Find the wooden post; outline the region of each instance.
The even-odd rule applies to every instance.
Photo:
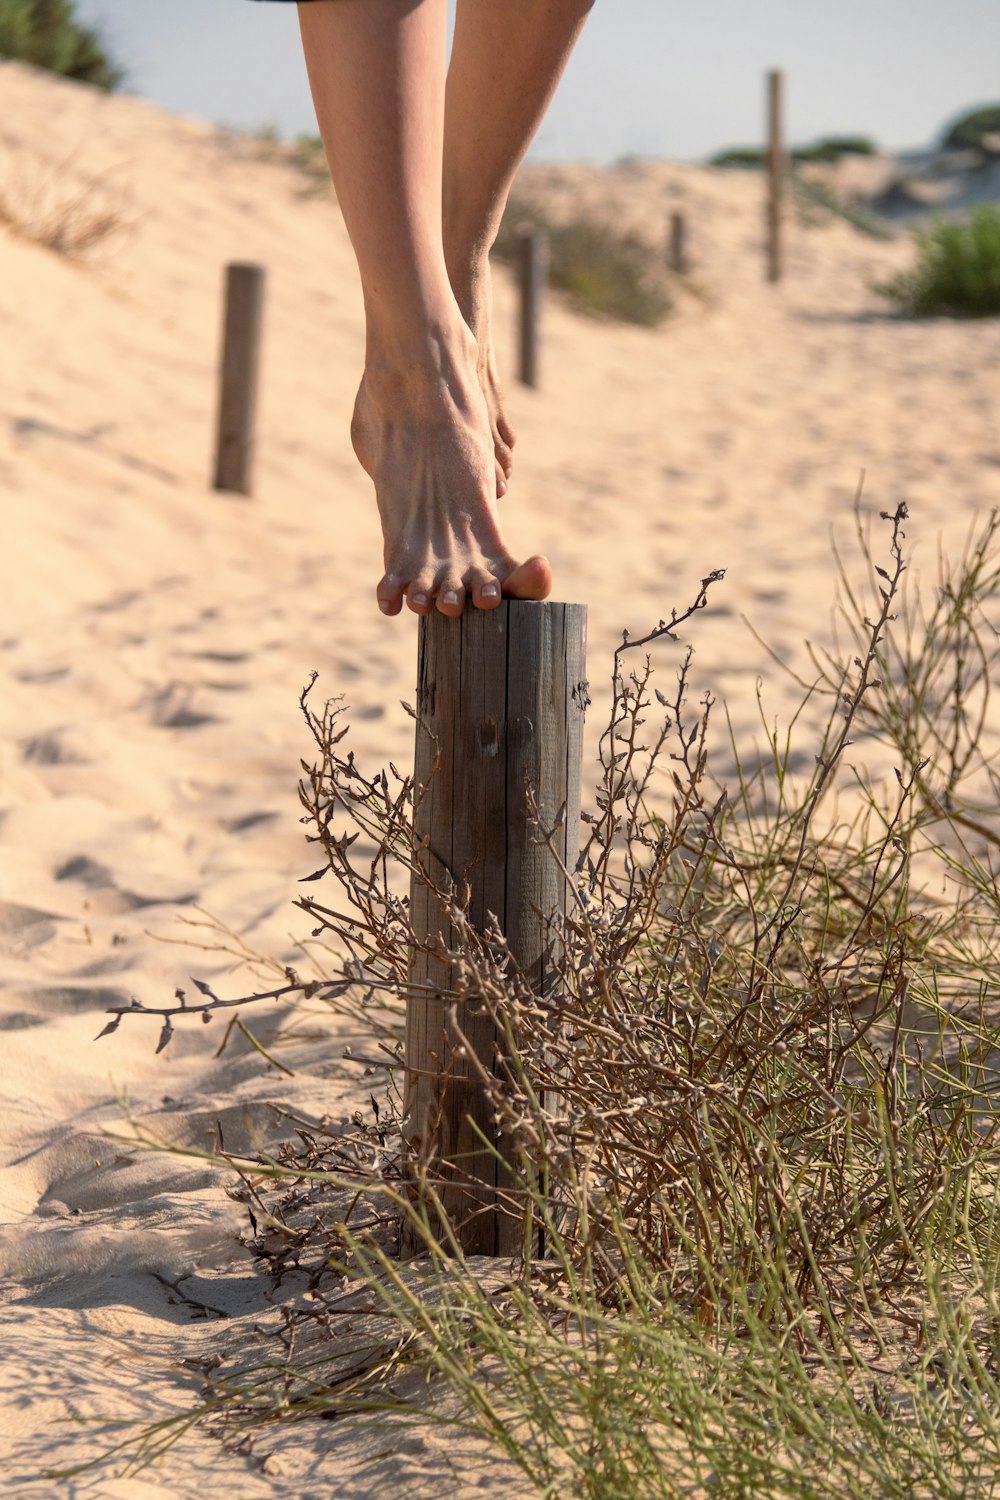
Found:
[[[231,263],[226,269],[225,313],[221,362],[214,489],[250,496],[252,492],[256,405],[264,299],[265,271],[260,265]]]
[[[670,270],[681,275],[687,274],[689,268],[686,244],[686,221],[682,212],[676,210],[671,213],[669,237],[668,262]]]
[[[568,892],[561,864],[572,871],[579,853],[581,749],[586,693],[585,672],[586,607],[580,605],[506,600],[493,612],[468,608],[459,621],[435,613],[421,621],[415,768],[415,825],[420,863],[431,884],[415,873],[411,888],[411,917],[417,942],[410,973],[414,986],[427,985],[426,993],[411,992],[407,1013],[405,1137],[413,1157],[429,1165],[466,1252],[506,1256],[522,1249],[524,1209],[503,1204],[506,1170],[475,1132],[504,1152],[473,1059],[461,1056],[444,992],[452,986],[452,966],[429,950],[447,949],[452,936],[432,889],[468,885],[470,921],[480,931],[497,919],[515,963],[539,997],[551,992],[550,920],[564,910]],[[489,1073],[499,1067],[499,1034],[490,1019],[476,1015],[472,999],[452,1013],[472,1052]],[[537,799],[540,820],[560,855],[554,858],[528,808],[528,787]]]
[[[782,217],[785,171],[785,157],[782,140],[782,107],[783,77],[780,70],[771,70],[768,74],[768,131],[766,220],[767,242],[767,281],[777,283],[781,278],[783,270],[782,243]]]
[[[539,384],[539,329],[545,285],[548,278],[548,248],[546,238],[539,230],[525,230],[519,238],[520,324],[519,372],[521,383],[536,389]]]

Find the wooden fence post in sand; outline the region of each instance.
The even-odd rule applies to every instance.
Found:
[[[221,358],[214,489],[250,496],[252,492],[256,405],[266,272],[262,266],[250,264],[229,264],[226,269],[226,288],[223,345]]]
[[[467,885],[471,923],[480,931],[498,921],[514,962],[538,996],[552,992],[555,976],[551,959],[550,920],[565,909],[567,886],[562,866],[572,871],[579,852],[581,751],[586,692],[585,673],[586,606],[506,600],[493,612],[468,608],[459,621],[434,613],[420,622],[415,771],[415,825],[420,869],[411,884],[411,918],[416,939],[407,1016],[405,1135],[413,1161],[427,1164],[466,1252],[493,1255],[513,1255],[523,1246],[524,1207],[507,1197],[505,1165],[480,1141],[477,1130],[507,1158],[473,1057],[464,1055],[455,1026],[487,1073],[501,1068],[500,1035],[490,1019],[475,1014],[475,1005],[442,997],[452,985],[452,968],[438,953],[447,950],[453,938],[433,889]],[[529,810],[529,787],[538,803],[538,823]],[[549,833],[558,860],[538,830]]]
[[[539,384],[539,332],[544,290],[548,277],[548,243],[544,234],[536,230],[524,230],[518,240],[518,269],[520,288],[519,378],[523,384],[536,389]]]
[[[689,268],[687,250],[687,228],[684,213],[675,210],[671,212],[670,221],[668,251],[668,261],[669,269],[679,275],[686,275]]]
[[[771,70],[768,74],[768,120],[766,230],[767,248],[766,252],[767,280],[776,284],[781,278],[783,270],[782,243],[782,212],[786,167],[782,136],[782,114],[783,76],[780,70]]]

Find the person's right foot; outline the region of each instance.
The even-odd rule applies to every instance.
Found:
[[[492,279],[488,253],[480,253],[470,260],[465,256],[449,259],[449,278],[461,312],[477,343],[478,353],[477,369],[489,416],[497,471],[497,494],[502,496],[511,477],[513,465],[513,451],[516,435],[506,414],[504,392],[498,375],[492,332]]]
[[[419,359],[386,361],[371,345],[354,412],[352,436],[358,459],[374,481],[383,531],[385,573],[376,591],[380,609],[389,616],[399,613],[404,599],[417,614],[428,614],[434,606],[445,615],[460,616],[469,595],[478,608],[495,608],[503,595],[527,599],[545,599],[552,585],[548,561],[537,555],[518,565],[505,546],[496,511],[496,442],[476,342],[465,327],[457,332],[430,337]]]

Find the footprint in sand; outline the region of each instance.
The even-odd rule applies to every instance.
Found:
[[[183,653],[194,659],[203,660],[219,664],[234,665],[244,663],[250,659],[251,653],[244,651],[230,651],[204,649]]]
[[[87,758],[77,752],[72,745],[73,730],[56,729],[30,737],[22,742],[21,755],[25,762],[41,765],[78,765],[87,764]]]
[[[144,896],[117,886],[112,871],[89,856],[80,854],[70,858],[57,867],[54,873],[55,879],[83,885],[88,891],[88,909],[102,915],[111,915],[165,904],[178,905],[189,905],[197,899],[196,893],[188,891],[178,895],[160,896]]]
[[[0,1033],[27,1030],[45,1024],[46,1017],[25,1012],[12,1012],[5,1015],[0,1015]]]
[[[13,674],[16,680],[26,685],[44,685],[56,682],[67,676],[70,670],[68,666],[34,669],[23,669]]]
[[[86,855],[77,855],[63,862],[54,872],[56,880],[62,881],[67,880],[76,881],[94,888],[102,888],[113,884],[113,878],[108,868]]]
[[[92,1012],[96,1015],[118,1006],[128,1006],[131,998],[124,990],[110,986],[86,986],[74,984],[35,987],[30,993],[22,991],[22,997],[29,1000],[35,1008],[29,1019],[32,1025],[44,1024],[47,1019],[68,1015]],[[0,1029],[13,1029],[1,1020]]]
[[[0,948],[17,947],[37,947],[47,942],[55,934],[58,923],[62,920],[58,915],[37,908],[6,901],[0,901]]]
[[[219,722],[217,716],[200,711],[191,706],[191,689],[173,682],[152,696],[152,721],[155,726],[168,729],[192,729]]]
[[[113,613],[127,608],[142,598],[142,592],[138,590],[123,590],[107,599],[87,606],[91,612],[99,614]]]
[[[228,832],[236,834],[246,832],[263,824],[275,820],[280,814],[272,811],[255,811],[227,821],[224,826]]]

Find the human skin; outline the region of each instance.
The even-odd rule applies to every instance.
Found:
[[[384,573],[375,593],[383,614],[398,615],[404,601],[417,614],[461,615],[468,596],[478,608],[495,608],[503,596],[541,600],[552,588],[551,568],[541,555],[517,562],[504,541],[496,502],[509,481],[514,434],[506,417],[492,351],[489,254],[517,168],[543,116],[593,0],[459,0],[451,62],[446,70],[447,0],[311,0],[298,6],[302,37],[317,116],[341,209],[357,257],[366,315],[366,359],[351,426],[355,451],[374,483],[384,538]]]

